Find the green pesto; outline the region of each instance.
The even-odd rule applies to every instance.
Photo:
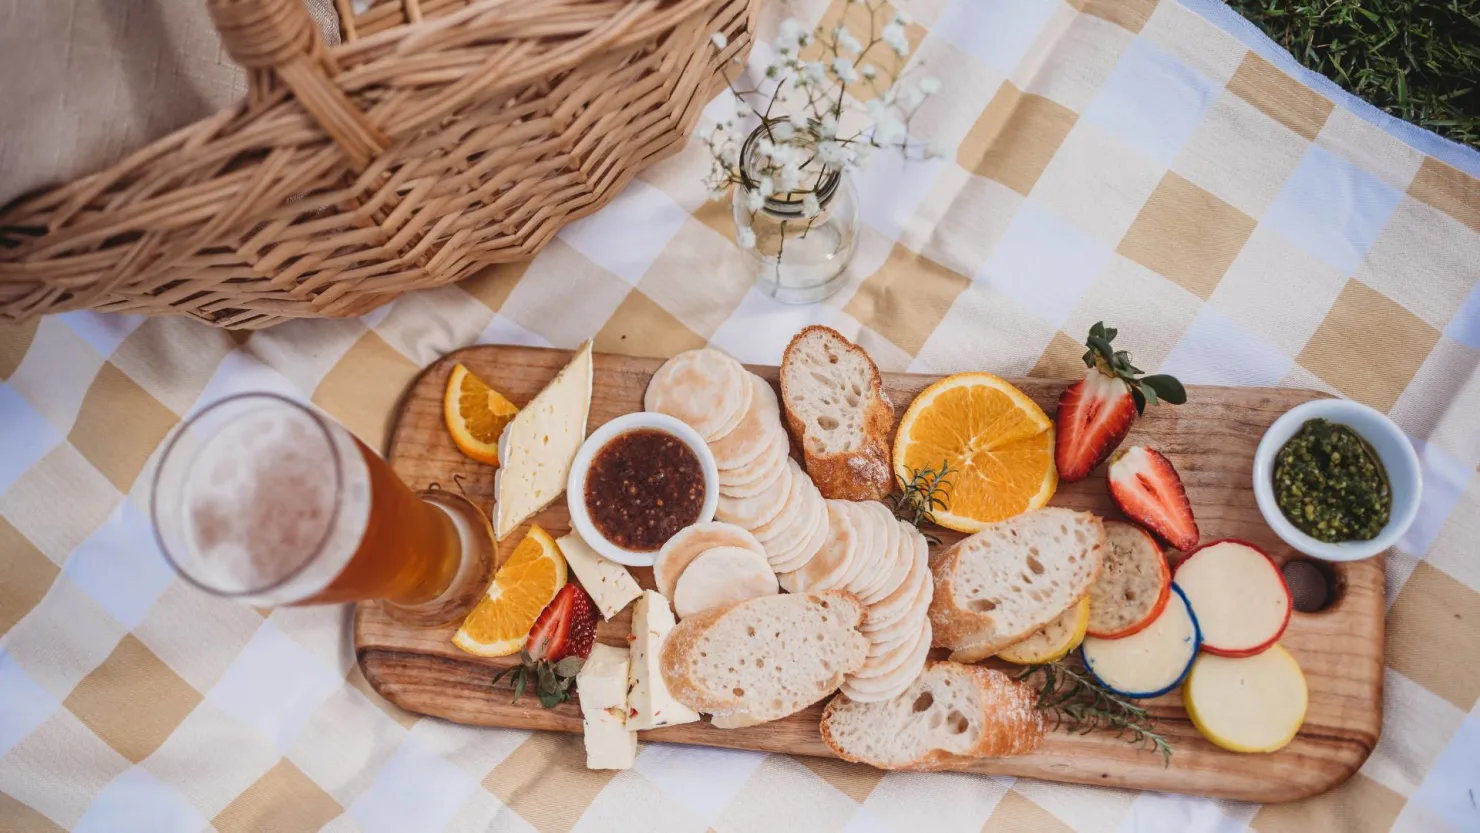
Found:
[[[1368,443],[1349,427],[1323,419],[1313,419],[1305,423],[1276,455],[1273,477],[1276,500],[1285,517],[1300,530],[1320,541],[1331,543],[1373,539],[1389,521],[1392,503],[1389,483],[1381,461]]]

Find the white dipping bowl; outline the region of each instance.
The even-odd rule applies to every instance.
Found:
[[[1253,483],[1257,504],[1266,522],[1286,544],[1305,554],[1328,561],[1354,561],[1370,557],[1391,548],[1409,528],[1416,517],[1422,493],[1422,477],[1416,452],[1400,428],[1385,415],[1367,406],[1346,399],[1322,399],[1299,405],[1278,418],[1265,432],[1256,450],[1253,471]],[[1345,425],[1366,440],[1376,452],[1386,472],[1392,497],[1390,520],[1377,537],[1370,540],[1329,543],[1317,540],[1301,531],[1286,518],[1277,504],[1272,478],[1276,455],[1307,421],[1318,418]]]
[[[636,412],[613,419],[600,427],[589,436],[578,450],[567,483],[567,503],[573,528],[596,551],[605,558],[627,566],[648,567],[653,565],[658,551],[634,551],[615,544],[600,533],[590,518],[584,499],[587,476],[595,455],[613,439],[622,434],[639,429],[656,429],[677,437],[697,455],[703,475],[705,495],[696,524],[713,520],[719,496],[718,470],[712,454],[702,436],[687,424],[671,416],[652,412]]]

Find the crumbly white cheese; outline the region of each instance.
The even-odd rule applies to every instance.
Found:
[[[585,438],[592,390],[592,366],[591,345],[588,341],[551,382],[509,422],[499,440],[500,466],[495,483],[495,535],[502,540],[525,520],[560,496],[563,492],[576,454]]]
[[[628,769],[634,764],[638,735],[626,726],[629,710],[627,693],[629,668],[629,651],[598,643],[594,645],[577,676],[576,686],[583,717],[584,742],[587,754],[587,767],[591,769]]]
[[[663,641],[675,625],[675,619],[666,599],[655,590],[646,590],[634,608],[632,623],[631,658],[629,674],[629,729],[643,730],[698,721],[699,715],[671,696],[661,675],[660,664]]]
[[[604,619],[610,620],[631,602],[642,594],[642,590],[626,568],[599,555],[575,531],[558,539],[557,543],[569,566],[575,573],[581,584],[596,604]]]

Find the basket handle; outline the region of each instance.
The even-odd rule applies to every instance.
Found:
[[[270,84],[274,75],[294,93],[297,99],[344,152],[357,171],[363,170],[388,144],[386,137],[367,119],[332,80],[337,71],[315,24],[300,0],[207,0],[208,9],[231,57],[250,71],[254,89],[260,84]]]

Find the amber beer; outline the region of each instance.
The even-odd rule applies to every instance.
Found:
[[[243,394],[210,405],[183,425],[165,448],[155,478],[150,507],[159,541],[167,558],[185,579],[212,593],[259,605],[334,603],[376,599],[407,607],[434,604],[475,571],[466,562],[479,557],[485,527],[448,496],[414,494],[385,462],[338,425],[305,406],[273,394]]]

